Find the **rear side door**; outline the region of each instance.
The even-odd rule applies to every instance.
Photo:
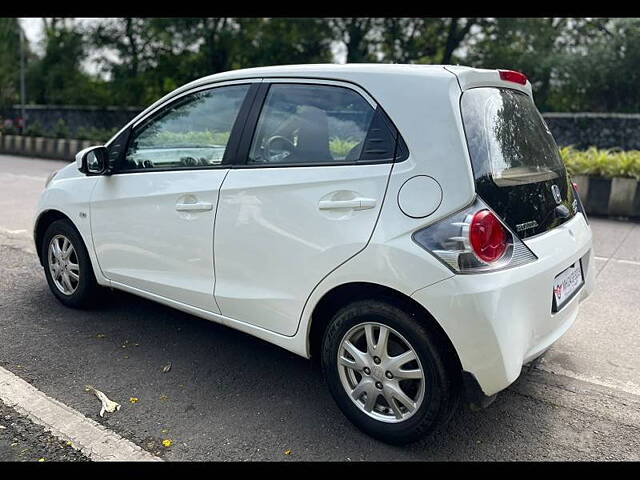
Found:
[[[257,85],[252,90],[251,81],[205,88],[180,96],[133,126],[118,166],[112,175],[100,177],[92,194],[91,213],[92,236],[100,268],[106,278],[118,284],[212,312],[219,312],[214,299],[213,232],[219,189],[229,169],[230,149],[242,128],[243,118]]]
[[[315,80],[265,80],[256,98],[236,157],[238,162],[229,172],[221,189],[215,232],[216,300],[223,316],[288,336],[295,335],[303,307],[309,295],[322,278],[365,247],[374,229],[383,200],[394,157],[396,132],[386,116],[366,93],[353,85]]]

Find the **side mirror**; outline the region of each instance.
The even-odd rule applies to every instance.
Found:
[[[106,173],[109,167],[108,160],[108,152],[105,146],[95,146],[84,149],[76,155],[76,163],[79,171],[88,175],[101,175]]]

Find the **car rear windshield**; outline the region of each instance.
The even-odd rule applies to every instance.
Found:
[[[530,96],[522,92],[507,88],[481,87],[464,91],[461,101],[461,112],[475,179],[477,192],[522,239],[545,232],[565,222],[575,214],[574,196],[558,149],[552,135]]]
[[[476,176],[488,173],[498,187],[520,185],[557,179],[563,174],[564,168],[555,142],[546,124],[529,96],[521,92],[509,89],[489,88],[477,88],[466,91],[462,98],[462,113],[474,169]]]

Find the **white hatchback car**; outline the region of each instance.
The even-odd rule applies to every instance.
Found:
[[[332,395],[345,415],[366,433],[391,443],[411,442],[450,417],[461,399],[482,408],[521,374],[522,366],[541,356],[575,321],[580,301],[592,291],[595,274],[591,231],[577,194],[563,166],[554,139],[533,102],[530,82],[519,72],[440,66],[359,64],[283,66],[238,70],[205,77],[175,90],[146,109],[104,145],[83,150],[71,164],[49,178],[38,207],[33,237],[52,293],[70,307],[90,306],[99,286],[118,288],[243,331],[303,356],[319,360]]]

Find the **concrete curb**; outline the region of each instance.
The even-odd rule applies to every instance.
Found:
[[[70,407],[48,396],[14,374],[0,367],[0,399],[3,403],[29,418],[33,422],[40,425],[60,439],[71,442],[73,447],[80,451],[94,461],[163,461],[155,456]]]
[[[35,137],[16,135],[6,135],[0,134],[0,153],[4,154],[23,155],[47,159],[51,159],[73,161],[77,152],[83,149],[91,146],[100,144],[100,142],[89,140],[67,139],[39,137]]]

